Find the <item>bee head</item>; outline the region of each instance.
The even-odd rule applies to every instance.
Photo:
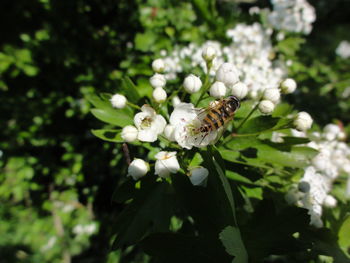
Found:
[[[231,109],[235,111],[236,110],[240,107],[240,101],[237,97],[233,96],[229,96],[227,104],[228,104]]]

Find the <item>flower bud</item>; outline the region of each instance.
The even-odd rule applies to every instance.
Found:
[[[179,97],[178,96],[174,96],[172,99],[172,103],[173,107],[175,107],[181,103],[181,101]]]
[[[157,73],[155,73],[150,79],[150,83],[153,88],[158,88],[158,87],[162,88],[164,87],[166,83],[166,79],[165,79],[164,75]]]
[[[198,92],[202,86],[202,82],[201,82],[200,78],[192,74],[190,74],[190,75],[186,77],[183,84],[184,88],[187,92],[192,94]]]
[[[297,85],[294,79],[290,78],[285,79],[282,83],[281,82],[280,88],[282,92],[282,93],[287,94],[293,93],[297,87]]]
[[[220,98],[225,96],[226,94],[226,87],[224,83],[217,81],[215,83],[214,82],[210,88],[210,96],[217,98]]]
[[[216,50],[211,46],[209,45],[205,47],[204,48],[202,51],[202,56],[205,61],[209,62],[213,60],[216,56]]]
[[[128,175],[126,176],[130,176],[135,180],[137,180],[142,177],[146,175],[149,170],[149,164],[143,160],[141,159],[135,158],[130,164],[128,168]]]
[[[163,72],[165,68],[165,64],[163,59],[157,59],[153,61],[152,64],[152,69],[157,73],[161,73]]]
[[[231,86],[239,81],[239,73],[235,66],[233,64],[229,63],[223,63],[219,68],[216,73],[216,80],[222,82],[229,87],[230,86]]]
[[[175,141],[175,133],[174,135],[175,127],[172,125],[168,124],[165,128],[163,134],[164,132],[164,135],[167,139],[171,141]]]
[[[296,129],[300,131],[305,131],[310,128],[311,128],[313,121],[310,115],[306,112],[299,112],[296,116],[293,123]]]
[[[129,126],[125,126],[122,130],[121,136],[124,141],[127,142],[132,142],[136,140],[138,135],[138,130],[135,126],[131,125],[127,125]]]
[[[263,100],[259,103],[258,107],[261,113],[266,114],[271,114],[273,111],[275,107],[274,103],[269,100]]]
[[[247,96],[248,92],[248,88],[247,85],[242,82],[239,82],[235,84],[231,87],[231,94],[235,96],[239,99],[242,99]]]
[[[309,183],[305,181],[300,181],[302,182],[299,182],[298,186],[298,190],[303,193],[308,193],[310,190],[310,185]]]
[[[274,88],[269,88],[264,91],[263,98],[264,100],[268,100],[274,103],[277,103],[279,101],[280,97],[280,91],[278,89]]]
[[[333,196],[329,195],[327,195],[324,200],[324,204],[326,207],[333,208],[337,205],[337,201]]]
[[[121,109],[125,107],[127,102],[127,100],[125,96],[120,94],[115,94],[115,96],[114,94],[110,100],[111,103],[114,108]]]
[[[160,87],[158,87],[154,89],[153,94],[152,94],[154,99],[157,103],[161,103],[165,101],[167,99],[167,95],[166,91],[162,88]]]
[[[198,185],[204,186],[205,184],[205,179],[208,177],[209,173],[208,169],[207,169],[203,167],[197,167],[190,170],[189,178],[191,182],[194,186],[200,186]]]

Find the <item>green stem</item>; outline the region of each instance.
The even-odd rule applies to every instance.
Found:
[[[129,106],[138,110],[141,110],[141,106],[140,108],[139,106],[128,101],[127,104]]]
[[[204,84],[202,88],[202,90],[200,96],[195,104],[195,107],[197,107],[200,102],[201,101],[203,97],[206,93],[209,87],[209,75],[210,73],[211,63],[207,63],[206,66],[207,64],[207,72],[205,78]]]

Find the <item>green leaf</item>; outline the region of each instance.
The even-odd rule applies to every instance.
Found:
[[[227,170],[226,173],[227,178],[229,178],[230,179],[238,182],[247,184],[251,185],[255,185],[251,180],[235,172]]]
[[[92,109],[91,112],[96,118],[104,122],[115,125],[121,127],[132,124],[133,122],[132,117],[123,110],[107,109]]]
[[[246,250],[242,242],[241,236],[239,230],[235,227],[231,226],[227,226],[220,234],[219,237],[225,248],[228,254],[229,254],[236,257],[233,259],[232,263],[247,263],[248,261],[248,255]]]
[[[91,130],[92,133],[97,137],[103,140],[111,142],[116,142],[120,143],[124,141],[123,140],[121,137],[121,133],[120,130],[106,129],[101,129],[97,130]]]
[[[219,240],[212,239],[190,235],[186,235],[179,233],[156,233],[150,235],[143,240],[141,244],[142,248],[149,254],[157,259],[155,262],[161,262],[176,263],[180,262],[185,263],[222,262],[227,262],[229,259],[222,246]]]
[[[306,147],[292,147],[291,152],[280,151],[275,148],[265,144],[257,147],[258,151],[258,159],[267,163],[275,164],[280,166],[295,167],[297,168],[304,167],[309,164],[308,163],[318,152],[312,148]]]
[[[169,226],[170,220],[172,213],[172,197],[169,193],[169,184],[165,182],[155,183],[155,177],[146,175],[141,181],[141,190],[135,195],[134,199],[120,214],[115,223],[116,237],[112,247],[115,249],[137,243],[147,232],[167,231]]]
[[[338,243],[344,252],[348,254],[350,257],[350,214],[347,214],[339,230],[338,235]]]
[[[245,123],[239,131],[239,134],[256,133],[268,130],[272,128],[276,125],[279,120],[279,118],[274,118],[270,116],[260,116],[249,119],[246,123]]]
[[[95,107],[101,109],[113,109],[110,102],[106,100],[103,100],[98,96],[94,94],[90,95],[89,95],[85,98]]]
[[[139,101],[140,97],[136,86],[129,77],[126,77],[122,79],[122,86],[125,93],[126,95],[127,93],[127,99],[132,102],[135,103],[136,103]]]
[[[144,52],[153,51],[155,42],[157,39],[157,37],[154,32],[148,31],[144,33],[137,33],[135,39],[135,47],[136,49]]]

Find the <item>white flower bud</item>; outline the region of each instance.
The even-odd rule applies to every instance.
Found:
[[[146,175],[149,170],[149,164],[143,160],[141,159],[135,158],[130,164],[128,168],[128,175],[126,176],[130,176],[135,180],[137,180],[142,177]]]
[[[209,45],[205,47],[202,51],[202,55],[203,59],[209,62],[213,60],[216,56],[216,50],[211,46]]]
[[[316,156],[312,159],[312,164],[318,172],[319,171],[324,171],[327,167],[327,162],[329,157],[328,157],[323,153],[322,152]]]
[[[198,92],[202,86],[202,82],[201,82],[200,78],[192,74],[190,74],[190,75],[186,77],[183,84],[184,88],[187,92],[192,94]]]
[[[282,83],[281,82],[280,88],[282,92],[282,93],[287,94],[293,93],[296,90],[297,86],[297,85],[294,79],[290,78],[285,79]]]
[[[166,80],[164,75],[157,73],[155,73],[150,79],[150,83],[153,88],[159,88],[157,87],[163,88],[166,84]]]
[[[268,100],[263,100],[259,103],[258,107],[261,113],[266,114],[271,114],[273,111],[275,107],[274,103]]]
[[[154,99],[157,103],[162,103],[167,99],[167,95],[166,91],[162,88],[160,87],[156,87],[158,88],[155,88],[152,94]]]
[[[301,193],[294,187],[292,188],[286,193],[285,198],[286,202],[289,204],[294,204],[296,203],[301,199],[302,193]]]
[[[231,86],[239,81],[239,73],[235,66],[233,64],[229,63],[223,63],[219,68],[216,73],[216,80],[224,83],[225,85],[230,86]]]
[[[298,186],[298,190],[303,193],[308,193],[310,190],[310,185],[309,183],[305,181],[300,181],[302,182],[299,182]]]
[[[324,200],[324,204],[326,207],[333,208],[337,205],[337,201],[333,196],[329,195],[327,195]]]
[[[126,106],[127,100],[125,96],[120,94],[115,94],[115,96],[114,94],[110,100],[111,103],[113,107],[120,109],[124,108]]]
[[[224,83],[217,81],[215,82],[214,82],[210,88],[210,96],[217,98],[220,98],[225,96],[226,94],[226,87]]]
[[[276,88],[269,88],[264,91],[263,98],[264,100],[268,100],[274,103],[277,103],[279,101],[280,97],[280,91]]]
[[[299,112],[296,116],[293,123],[296,129],[300,131],[305,131],[311,128],[313,121],[310,115],[306,112]]]
[[[179,97],[178,96],[174,96],[172,99],[172,103],[173,107],[175,107],[181,103],[181,101]]]
[[[163,59],[157,59],[153,61],[152,64],[152,69],[157,73],[161,73],[163,72],[165,68],[165,64]]]
[[[242,82],[239,82],[235,84],[231,87],[231,94],[235,96],[239,99],[242,99],[247,96],[248,92],[248,88],[247,85]]]
[[[173,125],[169,124],[165,127],[163,134],[164,132],[164,135],[167,139],[171,141],[175,141],[175,133],[174,135],[175,127]]]
[[[138,135],[138,130],[135,126],[131,125],[128,125],[123,128],[121,135],[122,139],[126,142],[132,142],[136,140]]]
[[[189,178],[192,184],[196,186],[200,185],[203,186],[205,185],[205,179],[208,177],[209,173],[208,169],[207,169],[203,167],[197,167],[190,170]]]

